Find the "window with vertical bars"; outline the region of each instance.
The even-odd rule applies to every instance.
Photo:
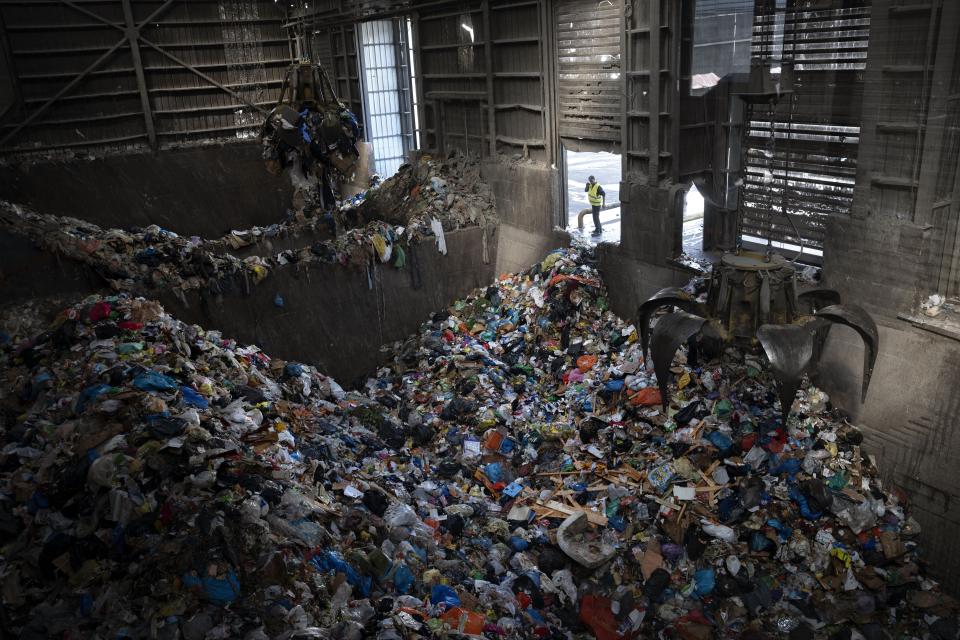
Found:
[[[385,178],[393,175],[404,162],[408,151],[416,147],[413,111],[414,100],[409,48],[409,32],[404,19],[363,22],[360,27],[360,36],[367,124],[367,140],[372,143],[377,173]]]

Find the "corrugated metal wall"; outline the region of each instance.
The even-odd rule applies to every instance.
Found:
[[[620,147],[623,104],[623,84],[621,78],[621,40],[624,8],[622,0],[605,0],[585,2],[581,0],[559,0],[556,4],[557,43],[559,60],[558,97],[557,117],[559,134],[569,147],[603,150],[616,150]],[[577,144],[576,140],[602,141],[608,144]]]
[[[497,153],[524,153],[546,161],[549,155],[545,121],[544,66],[543,0],[522,2],[474,2],[454,11],[421,12],[415,21],[422,96],[423,147],[437,149],[459,148],[489,156],[495,147]]]
[[[282,27],[284,15],[278,4],[267,0],[77,0],[69,4],[56,0],[19,0],[0,4],[5,39],[17,84],[16,106],[4,116],[0,131],[0,152],[50,151],[60,149],[111,150],[152,146],[159,148],[255,135],[263,114],[276,102],[290,56],[287,36]],[[133,47],[125,34],[129,24],[139,31]]]

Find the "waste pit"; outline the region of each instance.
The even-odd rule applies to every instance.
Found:
[[[666,411],[654,373],[644,361],[637,329],[611,314],[592,250],[578,247],[554,252],[525,273],[505,276],[433,315],[416,334],[391,346],[391,359],[359,388],[345,389],[311,365],[274,358],[217,332],[180,322],[155,303],[128,293],[90,297],[66,308],[40,333],[4,333],[0,358],[2,421],[0,531],[3,630],[19,638],[303,639],[498,638],[830,638],[957,638],[957,602],[933,581],[904,495],[886,491],[861,435],[818,389],[805,382],[784,422],[773,377],[754,357],[688,364],[684,347],[675,357]]]

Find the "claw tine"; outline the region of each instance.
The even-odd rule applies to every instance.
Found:
[[[837,305],[841,303],[841,296],[836,290],[818,287],[806,290],[797,295],[798,301],[809,304],[811,308],[814,312],[822,308],[832,305]]]
[[[865,402],[866,397],[879,349],[879,335],[877,327],[873,319],[862,307],[852,304],[836,304],[821,309],[816,313],[817,317],[824,318],[833,322],[843,324],[852,328],[859,334],[864,343],[864,362],[861,401]]]
[[[645,362],[649,351],[650,335],[649,319],[657,309],[668,306],[677,306],[691,313],[703,313],[701,307],[690,294],[680,288],[674,287],[668,287],[660,290],[639,306],[637,314],[637,321],[640,331],[642,351]]]
[[[766,354],[778,384],[782,420],[785,425],[803,375],[812,361],[814,350],[814,337],[807,328],[795,325],[762,325],[757,331],[757,336]]]
[[[671,366],[675,355],[680,346],[697,333],[706,322],[705,318],[682,311],[677,311],[669,314],[661,318],[653,329],[651,340],[651,355],[661,395],[664,411],[669,404],[668,386]]]

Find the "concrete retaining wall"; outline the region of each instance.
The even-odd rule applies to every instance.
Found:
[[[29,206],[44,213],[73,216],[105,227],[126,228],[156,224],[180,234],[216,238],[233,229],[272,224],[281,220],[290,204],[291,189],[286,179],[268,175],[260,158],[260,146],[254,143],[237,143],[228,145],[165,151],[159,154],[133,154],[67,161],[12,164],[0,167],[0,198]]]
[[[488,263],[483,262],[483,229],[472,228],[446,234],[448,255],[437,252],[434,238],[427,238],[407,255],[408,265],[402,270],[381,263],[371,269],[346,267],[335,264],[308,263],[302,266],[287,265],[274,270],[268,278],[244,295],[240,284],[236,282],[237,293],[214,298],[205,293],[194,292],[187,295],[187,307],[169,293],[160,296],[164,307],[183,320],[218,330],[243,342],[255,343],[274,356],[314,364],[346,385],[373,372],[382,361],[381,346],[407,337],[435,312],[478,287],[487,285],[493,280],[496,255],[496,237],[488,239]],[[284,305],[281,309],[273,301],[278,293],[284,298]]]
[[[496,274],[519,272],[538,261],[551,250],[569,245],[569,235],[555,230],[560,200],[560,174],[556,168],[531,162],[487,161],[482,165],[482,175],[494,192],[500,224]]]

